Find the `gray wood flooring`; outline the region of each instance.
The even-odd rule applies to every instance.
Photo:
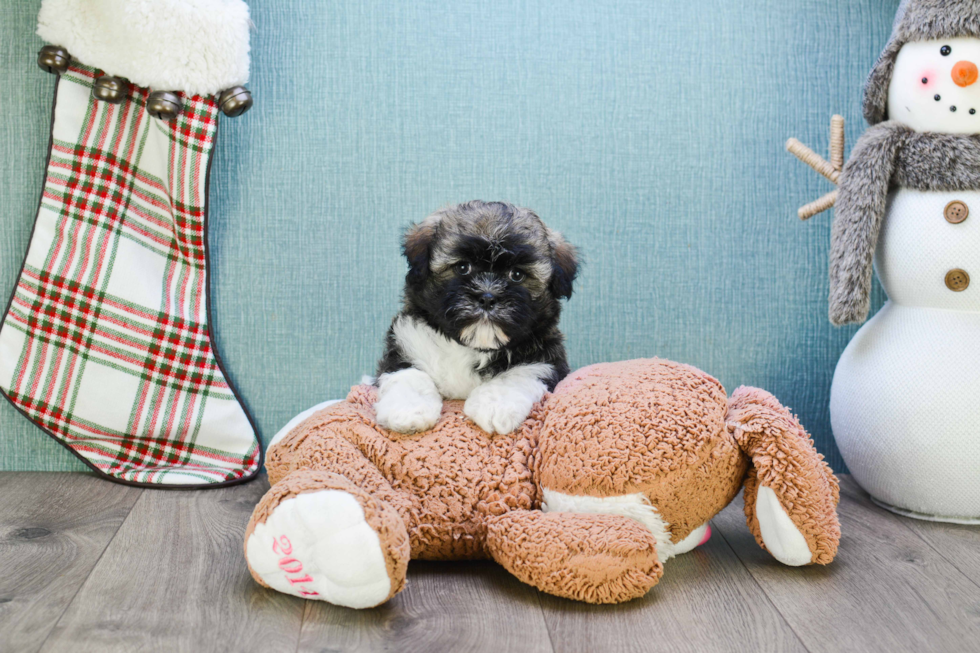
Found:
[[[264,479],[242,487],[194,492],[144,490],[111,484],[86,474],[0,473],[0,652],[130,651],[389,651],[401,653],[452,651],[533,652],[754,651],[980,651],[980,529],[907,520],[881,510],[846,476],[840,513],[844,533],[838,560],[828,568],[784,568],[759,549],[744,525],[739,499],[713,521],[714,537],[706,546],[667,563],[665,578],[646,598],[621,606],[588,606],[544,595],[516,581],[493,563],[411,563],[407,589],[384,607],[367,611],[354,611],[285,596],[252,583],[242,556],[242,534],[251,509],[268,486]]]

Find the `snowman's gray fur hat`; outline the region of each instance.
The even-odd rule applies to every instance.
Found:
[[[869,124],[874,125],[887,119],[887,107],[888,91],[898,53],[905,44],[909,42],[968,36],[980,38],[980,0],[903,0],[899,8],[891,38],[868,78],[865,89],[864,115]]]

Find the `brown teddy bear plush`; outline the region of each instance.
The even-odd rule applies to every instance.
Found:
[[[439,423],[427,432],[407,436],[380,428],[374,421],[375,388],[366,385],[353,388],[347,400],[314,414],[269,449],[267,467],[272,487],[256,507],[246,531],[245,553],[252,574],[259,583],[286,593],[358,609],[382,604],[404,588],[408,561],[492,558],[524,582],[555,595],[593,603],[619,603],[643,596],[661,579],[664,562],[703,543],[711,535],[707,523],[744,488],[747,523],[760,545],[788,565],[827,564],[834,558],[839,540],[838,482],[797,420],[767,392],[742,387],[729,399],[719,381],[692,367],[654,359],[590,366],[570,375],[534,409],[522,428],[509,435],[487,435],[464,416],[461,402],[446,402]]]

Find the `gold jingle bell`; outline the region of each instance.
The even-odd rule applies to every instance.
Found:
[[[155,91],[149,94],[146,106],[147,110],[152,117],[167,121],[173,120],[182,112],[183,108],[180,97],[175,93],[168,91]]]
[[[41,48],[39,52],[37,61],[40,68],[46,72],[59,75],[67,72],[70,60],[70,55],[66,49],[60,46],[46,45]]]
[[[116,77],[106,75],[98,78],[93,85],[92,94],[95,99],[113,104],[119,104],[127,97],[129,82],[126,78]]]
[[[217,100],[220,109],[227,117],[236,117],[241,115],[250,109],[253,105],[253,101],[251,93],[248,89],[243,86],[235,86],[220,93]]]

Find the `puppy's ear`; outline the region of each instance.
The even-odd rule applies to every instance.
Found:
[[[551,232],[549,239],[552,246],[552,274],[549,286],[551,292],[556,298],[567,299],[572,296],[573,288],[573,283],[577,275],[579,265],[577,249],[569,243],[557,232]]]
[[[420,286],[427,280],[430,270],[431,248],[438,226],[438,221],[430,218],[418,224],[411,226],[406,232],[403,238],[403,253],[409,264],[409,271],[406,278],[408,283],[413,286]]]

